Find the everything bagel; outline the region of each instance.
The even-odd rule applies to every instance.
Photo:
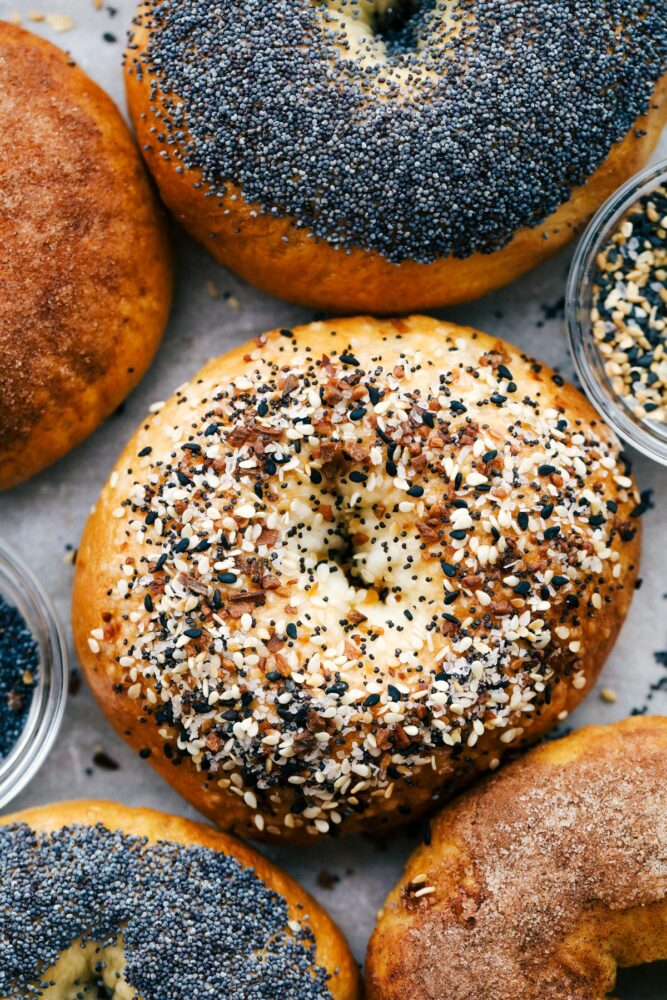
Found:
[[[212,362],[143,423],[121,456],[85,529],[76,564],[72,621],[77,651],[98,702],[121,734],[196,806],[220,824],[247,835],[292,839],[393,825],[431,809],[437,797],[498,763],[504,752],[535,740],[580,701],[594,681],[623,621],[634,586],[638,556],[638,497],[613,436],[582,396],[548,368],[484,333],[423,317],[404,320],[347,319],[273,332]]]

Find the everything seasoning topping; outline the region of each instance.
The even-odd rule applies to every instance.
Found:
[[[667,225],[667,188],[660,186],[641,199],[630,209],[597,257],[593,288],[591,317],[593,334],[615,393],[624,400],[638,417],[663,423],[667,422]]]
[[[6,601],[0,593],[0,761],[8,756],[22,733],[29,712],[36,683],[39,664],[39,656],[37,643],[18,609]]]
[[[518,228],[539,224],[586,181],[645,110],[667,56],[667,5],[634,0],[577,0],[396,0],[229,0],[223,5],[205,0],[144,0],[144,22],[152,32],[146,53],[129,58],[135,72],[151,76],[157,121],[150,144],[161,156],[200,170],[210,197],[224,198],[231,183],[264,214],[292,217],[334,247],[375,250],[394,262],[495,251],[509,241]]]
[[[327,834],[354,812],[371,809],[377,795],[390,800],[395,784],[422,770],[435,770],[471,750],[486,734],[513,745],[552,696],[565,706],[567,690],[586,687],[584,634],[591,635],[591,619],[623,589],[621,552],[638,525],[629,515],[639,502],[611,435],[593,418],[587,423],[559,406],[548,372],[487,338],[438,328],[438,338],[405,337],[410,321],[389,322],[349,341],[320,323],[310,327],[328,340],[326,354],[312,352],[305,337],[261,339],[238,375],[221,377],[215,366],[176,395],[138,437],[137,457],[109,481],[120,554],[109,602],[121,624],[108,611],[87,639],[92,652],[116,658],[117,690],[141,702],[143,713],[158,726],[166,755],[176,763],[189,756],[210,784],[243,798],[258,830],[278,835],[283,825]],[[516,385],[501,409],[491,401],[511,360]],[[466,413],[451,412],[452,394],[466,398]],[[148,434],[154,450],[140,458]]]
[[[76,997],[97,996],[96,983],[111,989],[121,985],[147,1000],[200,1000],[208,996],[226,1000],[276,1000],[330,1000],[327,971],[315,965],[315,943],[305,913],[292,920],[285,900],[265,885],[255,873],[230,856],[202,847],[188,847],[164,841],[153,844],[101,826],[70,826],[50,834],[38,834],[23,824],[0,828],[0,941],[0,995],[8,997],[40,997],[53,980],[42,981],[49,968],[54,977],[77,974],[76,982],[59,982],[60,987],[79,988]],[[72,944],[79,960],[68,962],[67,971],[50,968]],[[124,960],[119,960],[116,944],[123,948]]]

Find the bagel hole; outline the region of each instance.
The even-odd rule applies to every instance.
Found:
[[[666,994],[667,972],[667,961],[657,961],[657,962],[626,968],[619,968],[616,985],[612,991],[611,996],[618,1000],[663,1000]]]
[[[364,591],[372,597],[377,597],[380,603],[384,603],[389,591],[387,586],[381,581],[368,582],[360,575],[355,557],[356,548],[351,537],[343,525],[342,530],[339,526],[337,545],[330,547],[327,553],[327,562],[336,566],[344,575],[349,586],[358,591]]]
[[[73,983],[70,989],[70,996],[78,1000],[80,996],[83,1000],[110,1000],[114,997],[115,992],[104,985],[103,981],[99,979],[94,979],[89,981]]]
[[[371,27],[374,35],[383,41],[389,54],[398,54],[417,50],[419,43],[419,30],[424,15],[434,7],[436,0],[391,0],[388,4],[378,4],[371,18]]]
[[[63,950],[54,964],[42,974],[43,981],[50,984],[42,994],[47,1000],[127,1000],[135,994],[125,981],[123,973],[124,959],[122,946],[120,942],[102,945],[89,940],[85,941],[78,939]]]
[[[49,997],[54,996],[66,998],[66,1000],[113,1000],[117,995],[116,990],[106,985],[100,977],[93,974],[91,977],[85,976],[78,977],[67,984],[61,984],[47,991],[45,995]]]

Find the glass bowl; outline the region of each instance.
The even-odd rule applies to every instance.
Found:
[[[592,334],[590,317],[593,285],[596,272],[596,257],[625,214],[635,202],[662,183],[667,183],[667,160],[662,160],[633,177],[615,192],[599,210],[588,226],[576,250],[568,278],[566,294],[566,319],[573,361],[584,390],[597,410],[623,439],[647,456],[667,466],[667,426],[638,417],[627,403],[614,390],[603,366],[603,361]]]
[[[0,809],[4,806],[24,788],[44,762],[53,744],[60,726],[66,701],[68,672],[66,645],[52,606],[41,585],[32,572],[4,542],[0,539],[0,595],[20,612],[38,644],[39,658],[38,676],[24,728],[12,750],[0,763]]]

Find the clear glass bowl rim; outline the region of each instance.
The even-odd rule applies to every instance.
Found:
[[[590,400],[601,415],[623,439],[649,458],[667,465],[667,427],[664,434],[634,416],[628,406],[616,396],[604,372],[590,328],[590,287],[595,268],[595,259],[603,242],[615,225],[635,202],[662,182],[667,182],[667,157],[634,175],[604,203],[589,223],[576,249],[568,276],[565,300],[566,322],[573,361],[580,381]],[[595,351],[595,362],[589,355]]]
[[[4,540],[0,538],[0,592],[9,603],[16,603],[16,593],[19,597],[19,609],[39,645],[40,658],[38,680],[24,729],[12,750],[0,764],[0,808],[4,807],[23,790],[44,763],[54,743],[62,721],[68,691],[68,654],[63,634],[53,607],[41,584],[31,569]]]

